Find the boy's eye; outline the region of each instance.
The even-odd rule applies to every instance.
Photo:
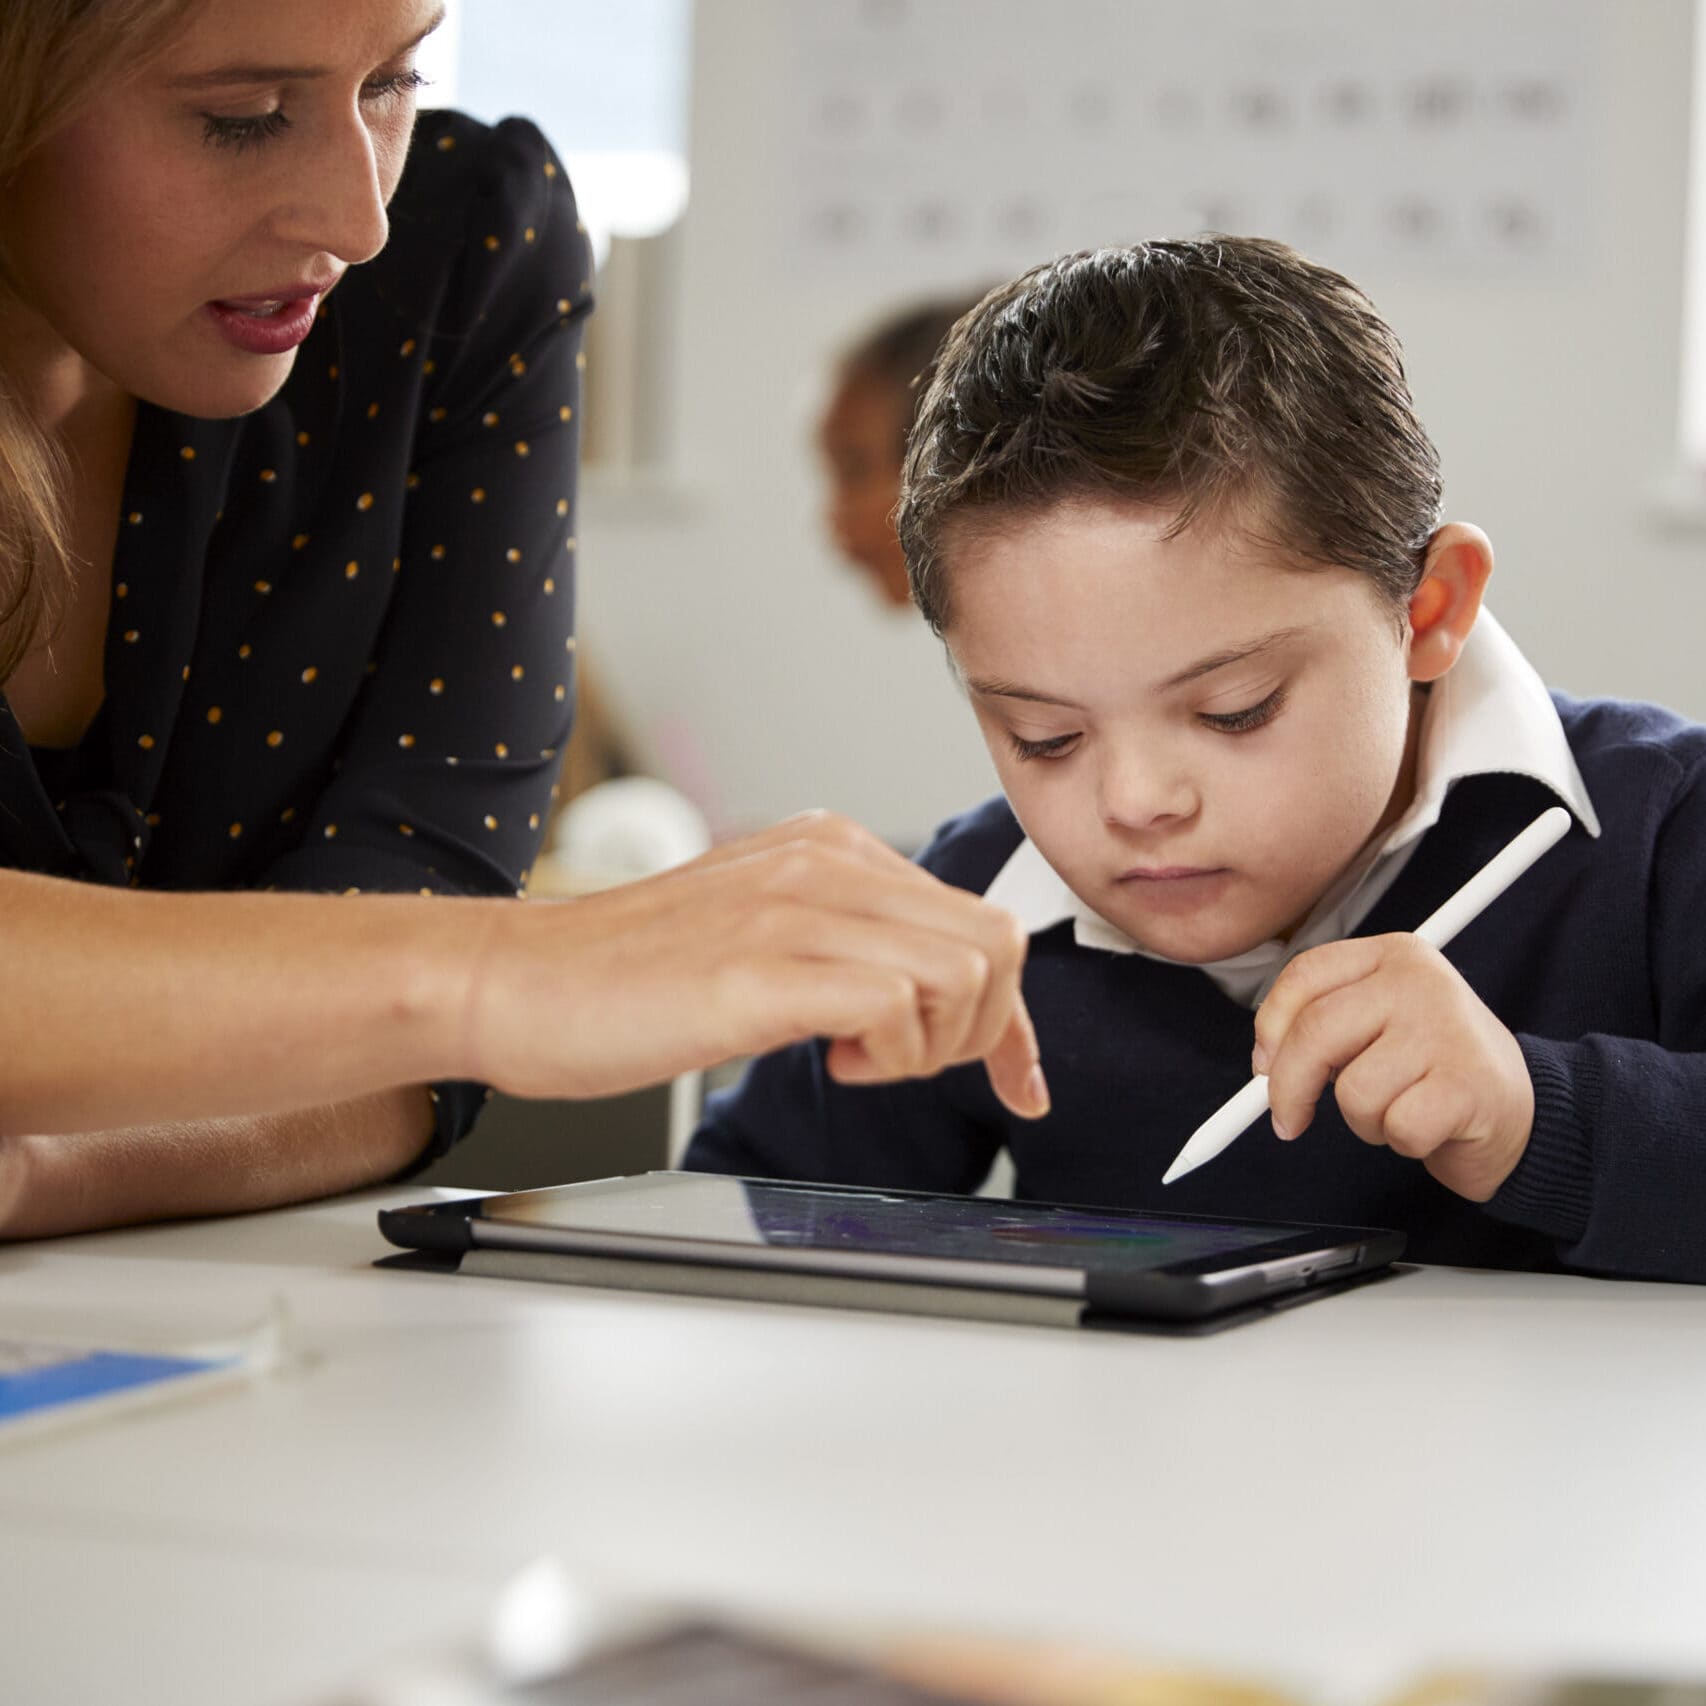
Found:
[[[1079,738],[1075,732],[1038,741],[1031,741],[1009,732],[1009,738],[1015,753],[1022,760],[1058,758],[1064,756]]]
[[[1240,710],[1227,713],[1199,713],[1199,720],[1206,725],[1222,732],[1241,733],[1256,729],[1273,720],[1284,706],[1286,695],[1283,687],[1276,689],[1260,702]]]

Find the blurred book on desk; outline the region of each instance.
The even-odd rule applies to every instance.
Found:
[[[1706,1706],[1706,1678],[1557,1677],[1442,1666],[1395,1671],[1397,1685],[1367,1689],[1314,1688],[1164,1659],[1148,1659],[1071,1645],[930,1633],[809,1631],[602,1596],[586,1591],[553,1559],[541,1559],[513,1579],[500,1595],[486,1629],[459,1646],[400,1658],[360,1686],[316,1706],[792,1706],[796,1701],[814,1706]],[[1333,1675],[1331,1656],[1323,1654],[1320,1675]]]

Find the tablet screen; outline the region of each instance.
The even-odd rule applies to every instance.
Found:
[[[852,1190],[703,1175],[674,1174],[493,1197],[458,1206],[478,1219],[504,1224],[751,1245],[1124,1271],[1158,1268],[1260,1248],[1297,1235],[1296,1225],[1216,1222],[1208,1219],[1018,1203],[1005,1200]]]

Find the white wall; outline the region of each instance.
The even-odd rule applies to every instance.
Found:
[[[673,332],[678,458],[671,480],[637,489],[591,483],[580,529],[584,631],[621,707],[671,758],[703,772],[723,825],[764,820],[812,803],[836,806],[903,844],[993,787],[986,759],[921,621],[882,614],[821,543],[806,423],[825,353],[883,302],[869,285],[780,268],[777,145],[789,74],[787,0],[698,0],[691,210],[681,244],[681,313]],[[1597,60],[1602,104],[1583,195],[1589,239],[1566,270],[1486,282],[1363,273],[1362,280],[1405,340],[1417,399],[1445,457],[1450,513],[1486,525],[1500,551],[1494,604],[1549,679],[1577,691],[1658,698],[1706,720],[1706,532],[1665,531],[1650,492],[1675,462],[1693,0],[1607,1]],[[896,277],[885,296],[905,297],[909,281]]]

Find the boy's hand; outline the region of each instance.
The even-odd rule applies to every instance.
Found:
[[[1332,943],[1303,953],[1284,970],[1257,1012],[1254,1070],[1268,1073],[1273,1129],[1284,1139],[1294,1138],[1309,1126],[1319,1097],[1331,1081],[1344,1120],[1361,1140],[1419,1160],[1442,1185],[1475,1202],[1487,1201],[1512,1171],[1530,1139],[1534,1108],[1533,1086],[1518,1042],[1437,950],[1407,933]]]

